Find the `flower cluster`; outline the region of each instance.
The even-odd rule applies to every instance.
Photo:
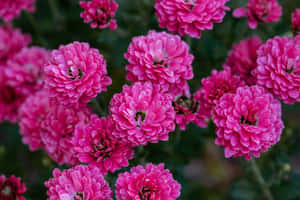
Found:
[[[295,36],[300,34],[300,10],[298,7],[292,15],[292,26],[293,32]]]
[[[26,188],[24,184],[22,183],[21,182],[21,178],[16,177],[13,175],[12,175],[8,178],[4,175],[0,175],[0,199],[3,200],[25,200],[25,199],[22,194],[26,192]]]
[[[90,1],[80,1],[80,5],[84,10],[85,11],[80,14],[81,18],[83,18],[85,23],[90,23],[91,28],[100,28],[100,29],[104,28],[115,29],[117,28],[117,24],[115,19],[113,19],[118,8],[118,4],[113,0],[92,0]]]
[[[279,21],[282,14],[282,9],[277,0],[249,0],[247,9],[243,8],[234,9],[233,16],[238,18],[243,17],[247,17],[248,19],[248,24],[251,29],[256,29],[258,24],[258,22],[262,22],[269,23]]]
[[[156,11],[156,15],[158,18],[160,28],[167,28],[170,32],[174,33],[178,33],[181,35],[188,35],[199,39],[201,35],[201,31],[205,30],[209,30],[213,29],[213,24],[222,22],[225,15],[225,11],[229,10],[229,7],[225,6],[225,5],[228,0],[166,0],[156,0],[154,6]]]
[[[10,22],[15,18],[19,17],[20,14],[22,10],[25,10],[29,12],[33,12],[35,9],[34,5],[35,1],[36,0],[2,0],[4,1],[0,1],[0,18],[1,18],[6,22]]]

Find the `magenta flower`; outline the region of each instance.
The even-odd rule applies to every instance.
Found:
[[[130,172],[126,172],[119,175],[115,185],[116,187],[116,199],[119,200],[173,200],[177,199],[180,195],[181,186],[178,182],[174,180],[172,174],[166,169],[164,169],[164,164],[155,165],[148,163],[145,168],[140,165],[135,167],[131,168]]]
[[[244,82],[240,80],[241,79],[237,76],[232,75],[230,68],[226,68],[222,71],[218,72],[217,70],[213,70],[210,77],[204,78],[201,80],[203,86],[197,91],[194,95],[196,99],[200,104],[201,109],[199,110],[199,114],[210,117],[212,111],[219,100],[224,94],[229,93],[235,93],[236,89],[241,86],[244,86]]]
[[[57,104],[52,104],[46,117],[42,123],[42,127],[43,131],[41,137],[45,149],[51,158],[59,164],[64,164],[71,165],[78,164],[78,160],[74,153],[72,141],[74,136],[75,126],[79,124],[87,124],[90,118],[91,112],[85,105],[79,108],[72,108]]]
[[[175,112],[172,106],[172,95],[160,92],[160,89],[158,85],[153,85],[149,82],[142,83],[140,82],[135,82],[132,86],[124,85],[121,93],[114,95],[110,103],[110,114],[116,126],[116,130],[113,134],[117,137],[121,138],[124,142],[130,143],[134,146],[142,145],[146,145],[148,142],[155,143],[161,140],[165,141],[168,140],[168,133],[174,131],[175,127]]]
[[[21,13],[22,10],[25,10],[29,12],[34,12],[35,8],[34,6],[35,0],[1,0],[0,3],[0,18],[1,18],[6,22],[10,22],[15,18],[19,17]]]
[[[233,16],[239,18],[244,17],[248,17],[248,24],[251,29],[256,29],[258,24],[258,22],[263,22],[268,23],[275,22],[279,21],[282,14],[282,8],[279,3],[275,0],[249,0],[247,9],[243,8],[234,9]]]
[[[48,197],[47,200],[112,200],[111,195],[112,197],[112,192],[109,186],[105,180],[101,172],[97,167],[93,167],[81,165],[78,165],[73,168],[62,171],[58,169],[54,169],[53,174],[53,178],[45,182],[45,185],[48,189],[47,193]]]
[[[286,37],[277,37],[270,39],[263,45],[259,48],[258,52],[258,57],[257,62],[258,66],[256,69],[257,80],[257,84],[269,90],[274,96],[279,98],[285,103],[292,104],[296,102],[300,101],[300,56],[300,36],[297,36],[293,39]]]
[[[199,126],[203,128],[207,127],[207,124],[206,119],[210,117],[210,115],[205,115],[205,113],[201,111],[200,106],[200,102],[197,98],[197,96],[191,96],[189,86],[187,82],[186,82],[182,84],[181,83],[181,88],[178,88],[178,90],[173,90],[170,92],[175,92],[175,96],[173,99],[173,106],[176,113],[176,118],[175,116],[176,123],[179,127],[181,130],[185,130],[188,123],[192,122]]]
[[[260,38],[256,36],[253,36],[253,37],[243,40],[238,43],[233,45],[233,49],[229,52],[228,57],[224,65],[226,67],[230,67],[233,74],[238,75],[242,78],[240,79],[246,82],[245,83],[249,85],[253,85],[256,84],[256,77],[254,73],[254,70],[257,66],[256,62],[257,56],[257,52],[258,48],[262,45],[262,42]]]
[[[104,28],[108,28],[113,30],[117,28],[117,24],[115,18],[114,20],[115,14],[118,8],[118,4],[113,0],[92,0],[90,1],[80,1],[80,5],[84,10],[85,11],[80,14],[81,18],[83,18],[85,23],[90,23],[91,28],[100,28],[100,29]]]
[[[228,0],[156,0],[154,6],[156,11],[156,15],[158,18],[160,28],[167,28],[170,32],[175,33],[179,33],[181,36],[186,34],[196,38],[200,38],[202,30],[213,30],[213,23],[221,23],[225,15],[225,11],[229,10],[229,7],[225,6],[225,5]]]
[[[150,81],[159,84],[163,87],[168,88],[173,84],[188,80],[193,78],[193,74],[192,63],[194,58],[192,54],[189,54],[189,46],[177,36],[171,35],[164,32],[159,33],[154,31],[149,31],[148,36],[143,36],[135,37],[129,45],[127,53],[125,53],[125,57],[129,63],[125,68],[129,71],[126,78],[131,81]]]
[[[3,200],[24,200],[26,199],[22,196],[26,191],[26,189],[25,184],[21,183],[21,178],[17,177],[16,177],[13,175],[11,175],[8,179],[5,175],[1,175],[0,178],[0,199]]]
[[[114,130],[113,124],[110,118],[101,118],[99,119],[96,115],[92,115],[91,119],[89,124],[85,126],[78,125],[75,130],[75,134],[73,140],[74,150],[75,154],[81,162],[86,163],[97,166],[105,175],[108,171],[113,172],[123,167],[127,167],[129,163],[128,162],[129,159],[132,159],[134,153],[130,146],[119,141],[120,140],[116,138],[111,134]]]
[[[45,119],[49,111],[50,107],[48,98],[48,94],[46,91],[42,90],[27,98],[25,102],[22,105],[19,110],[19,119],[20,133],[23,137],[22,139],[23,143],[28,145],[30,150],[34,151],[44,146],[43,145],[41,138],[41,134],[43,133],[42,123]]]
[[[88,43],[75,42],[64,46],[65,45],[61,45],[58,50],[51,51],[52,53],[49,65],[45,69],[46,76],[45,85],[49,92],[51,97],[56,100],[65,105],[72,106],[79,106],[90,101],[91,98],[96,97],[99,92],[106,91],[107,86],[111,84],[111,79],[107,76],[106,63],[103,57],[96,48],[90,48]]]
[[[23,48],[31,43],[31,36],[27,34],[21,34],[23,33],[19,29],[15,29],[9,26],[0,26],[0,65],[5,65],[8,59],[9,59]],[[1,1],[0,6],[3,2],[8,2],[6,1]]]
[[[292,15],[292,26],[294,35],[297,36],[295,35],[300,35],[300,10],[298,7]]]
[[[216,145],[224,146],[225,150],[225,158],[231,157],[244,156],[246,160],[251,160],[251,154],[255,157],[259,157],[261,152],[265,152],[269,148],[280,140],[280,136],[284,127],[284,125],[281,119],[281,103],[263,88],[259,86],[245,86],[237,89],[236,94],[231,93],[223,95],[219,102],[215,107],[213,121],[216,125],[217,129],[216,130],[217,137],[215,141]]]

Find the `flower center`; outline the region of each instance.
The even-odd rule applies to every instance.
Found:
[[[12,196],[12,191],[10,186],[8,185],[6,185],[1,191],[1,193],[4,194],[2,195],[7,197]]]
[[[2,88],[1,87],[0,100],[6,104],[10,104],[14,102],[17,98],[17,94],[16,96],[14,89],[13,88],[9,86],[4,86],[6,87]]]
[[[93,155],[96,159],[100,157],[101,158],[104,160],[105,160],[110,157],[113,151],[113,149],[106,143],[104,139],[101,139],[101,141],[97,143],[97,144],[93,146],[93,151],[94,149]],[[108,143],[108,140],[107,141]]]
[[[142,111],[137,111],[135,116],[135,120],[137,124],[137,126],[139,129],[141,125],[144,121],[146,116],[146,113]]]
[[[241,124],[255,125],[257,124],[257,120],[255,115],[254,114],[250,115],[252,114],[248,115],[249,116],[245,117],[242,115],[240,119]]]
[[[153,56],[153,65],[163,66],[164,67],[168,67],[168,63],[167,65],[166,61],[168,58],[168,57],[167,53],[163,50],[159,51],[156,51]]]
[[[81,79],[83,75],[83,73],[82,69],[74,67],[75,66],[71,66],[68,70],[68,75],[70,76],[71,80],[75,80],[78,76],[79,79]]]
[[[84,197],[83,192],[79,193],[81,192],[76,192],[76,195],[74,196],[74,200],[84,200]]]
[[[150,200],[151,198],[152,193],[156,191],[152,191],[151,188],[147,187],[148,186],[143,186],[139,192],[139,196],[140,200]]]
[[[175,110],[178,114],[184,114],[188,112],[192,112],[193,113],[197,112],[197,111],[199,107],[199,103],[194,101],[193,97],[189,98],[185,96],[180,96],[173,102],[173,106]]]

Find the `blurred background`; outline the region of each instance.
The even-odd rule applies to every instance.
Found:
[[[108,30],[91,29],[89,25],[84,23],[80,16],[81,9],[78,4],[79,0],[36,0],[36,10],[35,14],[22,13],[21,17],[14,21],[14,26],[21,28],[23,32],[32,34],[33,45],[38,45],[50,49],[57,49],[60,44],[66,44],[75,41],[89,42],[92,47],[99,49],[107,61],[108,73],[113,81],[107,92],[101,94],[98,99],[107,112],[109,101],[113,94],[121,91],[122,85],[126,83],[125,76],[125,66],[127,62],[122,55],[126,52],[132,37],[146,34],[151,29],[162,31],[158,26],[153,7],[154,0],[117,0],[119,7],[116,18],[119,27],[114,31]],[[250,167],[250,163],[242,159],[224,159],[223,148],[214,145],[215,131],[215,126],[211,122],[208,128],[202,129],[192,124],[188,126],[186,131],[175,130],[175,133],[170,133],[170,141],[136,148],[135,158],[130,161],[130,167],[148,162],[159,163],[164,162],[167,168],[171,170],[175,177],[182,185],[182,194],[179,199],[186,200],[196,200],[200,199],[211,200],[257,200],[264,199],[262,191]],[[190,39],[191,51],[195,58],[193,65],[195,78],[189,82],[192,92],[196,91],[201,85],[201,79],[209,75],[213,68],[221,69],[226,59],[228,51],[232,48],[232,44],[252,35],[259,35],[264,41],[277,35],[290,35],[291,19],[290,15],[296,8],[300,8],[300,0],[278,0],[283,8],[283,15],[280,22],[269,24],[260,24],[256,30],[249,29],[246,18],[238,19],[232,18],[232,12],[236,7],[246,6],[247,0],[232,0],[227,4],[231,9],[224,19],[223,23],[215,25],[213,31],[204,31],[201,39]],[[295,200],[300,199],[300,140],[300,103],[292,105],[283,105],[283,119],[286,127],[279,142],[256,161],[266,182],[270,187],[275,199]],[[28,187],[25,196],[27,200],[41,200],[46,199],[46,189],[43,183],[52,176],[52,169],[57,168],[63,169],[67,166],[59,166],[50,159],[42,150],[35,152],[30,152],[27,146],[22,144],[17,125],[3,122],[0,126],[0,174],[14,174],[21,177]],[[130,169],[126,168],[106,177],[112,189],[118,173]]]

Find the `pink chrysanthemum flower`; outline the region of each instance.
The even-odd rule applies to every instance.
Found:
[[[238,43],[233,45],[233,49],[229,52],[228,57],[224,65],[226,67],[230,67],[233,74],[239,75],[241,78],[241,80],[245,81],[246,84],[250,85],[254,85],[256,82],[256,77],[254,73],[253,75],[254,70],[257,66],[256,62],[257,56],[257,52],[258,48],[262,45],[262,43],[261,39],[257,36],[253,36],[253,37],[243,40]]]
[[[168,133],[174,131],[175,127],[175,112],[172,106],[172,95],[160,92],[160,87],[149,82],[142,83],[140,82],[136,82],[131,86],[125,85],[122,92],[114,95],[110,103],[110,112],[112,119],[116,125],[116,132],[112,133],[124,141],[132,144],[133,146],[144,145],[148,142],[155,143],[161,140],[165,141],[168,140]]]
[[[93,115],[89,124],[85,126],[78,125],[75,130],[75,134],[73,139],[74,151],[79,160],[83,163],[88,163],[88,164],[97,166],[105,175],[108,171],[113,172],[123,167],[127,167],[129,163],[128,162],[129,159],[132,159],[134,153],[130,146],[121,142],[121,141],[115,138],[112,134],[114,130],[114,126],[110,118],[99,118],[95,115]]]
[[[90,23],[91,28],[100,28],[100,29],[104,28],[108,28],[113,30],[117,28],[117,24],[115,18],[114,20],[115,14],[118,8],[118,4],[113,0],[92,0],[90,1],[82,1],[81,0],[80,5],[84,10],[85,11],[80,14],[81,18],[83,18],[85,23]]]
[[[84,106],[77,108],[71,108],[60,105],[53,103],[49,109],[49,112],[42,123],[42,127],[43,131],[41,135],[41,138],[45,149],[51,158],[55,161],[60,164],[64,164],[71,165],[78,164],[78,160],[74,153],[72,141],[74,136],[75,126],[79,124],[88,124],[91,114],[91,110]]]
[[[169,170],[164,169],[164,164],[155,165],[148,163],[145,167],[141,166],[132,167],[130,172],[120,173],[116,182],[116,199],[119,200],[173,200],[177,199],[180,195],[181,186],[173,177]]]
[[[154,7],[156,11],[156,15],[158,18],[160,28],[167,28],[170,32],[175,33],[179,33],[181,36],[186,34],[192,37],[200,38],[202,30],[213,30],[213,23],[221,23],[225,15],[225,11],[229,10],[229,7],[225,6],[225,5],[228,0],[156,0]]]
[[[292,15],[292,26],[293,32],[295,36],[298,35],[300,35],[300,10],[298,7]]]
[[[279,3],[275,0],[249,0],[247,9],[243,8],[234,9],[233,16],[239,18],[244,17],[248,17],[248,24],[251,29],[256,29],[259,21],[267,23],[275,22],[279,21],[282,14],[282,8]]]
[[[21,29],[15,29],[9,26],[0,26],[0,64],[6,64],[7,60],[26,46],[31,43],[31,39],[30,35],[24,34],[19,30]],[[3,2],[7,2],[5,1],[0,1]]]
[[[21,178],[17,177],[16,177],[13,175],[11,175],[8,179],[5,175],[1,175],[0,178],[0,199],[3,200],[24,200],[26,199],[22,196],[26,191],[26,189],[25,184],[21,183]]]
[[[56,100],[65,105],[74,106],[89,102],[91,98],[96,97],[99,92],[106,91],[106,87],[112,83],[111,79],[106,76],[107,72],[105,60],[98,50],[90,47],[88,43],[75,42],[64,46],[65,45],[61,45],[58,50],[52,51],[49,65],[45,69],[46,78],[45,81],[45,85],[49,92],[51,97]]]
[[[189,46],[185,42],[181,40],[179,36],[175,36],[164,32],[149,31],[148,36],[141,36],[133,38],[131,43],[125,56],[129,63],[125,68],[129,71],[126,78],[131,81],[150,81],[154,83],[158,83],[162,86],[167,88],[172,84],[188,80],[193,78],[193,68],[192,70],[193,55],[189,53]]]
[[[112,200],[111,195],[112,197],[112,192],[109,186],[105,180],[99,168],[88,166],[78,165],[73,168],[62,171],[58,169],[54,169],[53,174],[53,178],[45,182],[45,185],[48,189],[47,193],[48,197],[47,200]]]
[[[222,71],[218,72],[217,70],[213,70],[210,77],[204,78],[202,80],[202,84],[203,86],[195,93],[196,99],[200,104],[201,110],[198,112],[202,113],[209,118],[213,109],[223,95],[227,93],[234,93],[238,87],[243,86],[244,86],[244,82],[240,80],[241,79],[237,76],[232,75],[230,68],[226,68]]]
[[[22,10],[25,10],[29,12],[34,12],[35,8],[34,6],[35,0],[1,0],[0,3],[0,18],[1,18],[6,22],[10,22],[15,18],[19,17]]]
[[[281,119],[281,103],[263,88],[259,86],[245,86],[237,89],[236,94],[225,94],[220,100],[214,110],[214,115],[213,120],[217,127],[216,132],[218,138],[214,141],[217,145],[224,146],[225,150],[225,158],[231,157],[244,156],[246,160],[251,160],[251,154],[255,157],[259,157],[261,152],[265,152],[271,146],[279,141],[284,125]]]
[[[286,37],[277,37],[270,39],[263,45],[262,45],[258,51],[257,67],[255,73],[257,76],[257,84],[269,90],[274,96],[279,98],[284,102],[290,104],[300,101],[300,40],[300,36],[297,36],[293,39]]]
[[[33,96],[28,97],[24,103],[22,105],[19,110],[19,120],[20,132],[23,137],[22,139],[23,143],[29,145],[30,151],[34,151],[38,149],[43,146],[43,144],[41,140],[41,134],[43,133],[42,124],[42,123],[45,119],[49,111],[50,107],[47,91],[41,90],[33,95]]]
[[[179,127],[181,130],[185,130],[188,123],[192,122],[199,126],[203,128],[207,127],[207,124],[206,119],[210,117],[210,115],[205,115],[205,113],[201,112],[200,109],[200,102],[196,97],[191,95],[190,92],[189,86],[187,82],[180,84],[180,88],[174,89],[169,92],[174,93],[173,103],[172,104],[176,113],[176,118],[175,116],[176,123]]]

